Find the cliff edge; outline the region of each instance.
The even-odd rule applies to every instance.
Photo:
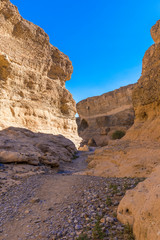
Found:
[[[33,138],[33,132],[47,134],[62,135],[66,142],[68,138],[78,146],[79,138],[77,132],[77,127],[75,119],[76,110],[76,106],[71,94],[65,87],[65,82],[70,80],[73,69],[72,64],[68,57],[50,44],[48,35],[39,27],[21,17],[16,6],[12,5],[9,0],[0,1],[0,45],[0,130],[8,129],[8,135],[10,139],[11,133],[10,127],[12,127],[12,139],[15,135],[14,142],[15,146],[17,140],[19,145],[20,139],[16,139],[16,135],[20,136],[19,131],[25,138],[26,132],[23,128],[30,130],[30,134]],[[13,153],[17,151],[14,147],[14,145],[7,149],[2,144],[0,154],[0,160],[4,162],[8,159],[3,157],[9,151]],[[75,147],[72,146],[71,152],[75,151]],[[59,139],[63,139],[58,137],[56,141],[60,144]],[[20,159],[23,161],[22,153]],[[2,138],[1,143],[3,142],[4,138]],[[12,161],[16,161],[14,157]],[[26,141],[29,144],[28,138]],[[72,144],[69,141],[68,145]],[[7,130],[5,132],[7,135]],[[30,142],[32,143],[32,138]]]

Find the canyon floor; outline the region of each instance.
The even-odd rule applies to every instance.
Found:
[[[77,239],[81,240],[94,239],[119,240],[117,239],[129,240],[134,239],[132,231],[128,225],[124,225],[119,222],[116,217],[116,213],[119,202],[123,197],[127,189],[134,188],[139,181],[144,179],[132,178],[106,178],[91,176],[84,176],[80,174],[87,166],[85,160],[90,152],[78,152],[76,158],[70,163],[63,163],[58,170],[42,166],[39,167],[22,164],[15,165],[11,164],[0,165],[0,189],[1,193],[0,198],[0,240],[24,240],[39,239],[46,240],[63,239],[72,240]]]

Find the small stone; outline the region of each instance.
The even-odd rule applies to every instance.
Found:
[[[28,214],[29,212],[29,210],[27,210],[23,213]]]
[[[76,231],[76,235],[80,236],[79,235],[83,232],[81,231]]]
[[[53,211],[54,209],[55,208],[52,207],[48,208],[48,211]]]
[[[70,235],[74,237],[76,234],[75,232],[71,232]]]
[[[120,205],[119,204],[118,200],[117,202],[116,200],[113,205],[116,206]]]
[[[107,222],[106,221],[106,219],[105,218],[101,218],[100,222],[103,223]]]
[[[32,203],[39,203],[40,201],[40,199],[38,198],[34,198],[29,201]]]
[[[111,217],[106,217],[106,222],[111,223],[115,222],[113,221],[115,220]]]
[[[82,226],[77,224],[75,227],[76,230],[81,230],[82,228]]]
[[[42,221],[41,220],[38,220],[34,221],[34,223],[38,223]]]

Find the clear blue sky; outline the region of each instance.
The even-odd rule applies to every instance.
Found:
[[[69,56],[73,64],[74,72],[70,81],[66,83],[67,89],[72,93],[74,98],[77,102],[82,99],[88,97],[102,94],[120,87],[137,81],[141,73],[142,59],[145,52],[153,42],[150,35],[150,29],[160,17],[160,1],[156,0],[97,0],[42,0],[11,0],[11,2],[17,6],[22,16],[26,19],[38,25],[43,28],[50,38],[50,42],[60,50]]]

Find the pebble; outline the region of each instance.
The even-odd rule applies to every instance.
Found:
[[[105,217],[104,219],[103,217],[100,221],[101,223],[105,223],[106,221]]]
[[[80,225],[76,225],[75,228],[77,230],[81,230],[82,228],[82,226]]]
[[[113,223],[114,222],[114,218],[110,217],[106,217],[106,222]]]

